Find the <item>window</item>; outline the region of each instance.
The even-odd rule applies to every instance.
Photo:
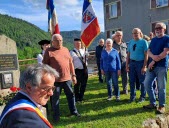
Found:
[[[168,0],[156,0],[156,7],[167,6],[168,4]]]
[[[151,2],[151,8],[157,8],[164,7],[169,5],[169,0],[150,0]]]
[[[121,28],[117,28],[115,29],[114,29],[107,31],[107,38],[112,38],[112,35],[115,34],[116,31],[122,31],[122,29]]]
[[[110,5],[110,17],[112,18],[117,17],[117,3],[114,3]]]
[[[106,19],[113,18],[120,16],[121,16],[121,2],[119,1],[115,2],[114,2],[110,4],[106,5]]]

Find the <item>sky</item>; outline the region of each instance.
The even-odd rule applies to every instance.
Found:
[[[48,11],[46,8],[46,0],[0,0],[0,14],[6,14],[10,16],[24,20],[29,22],[37,26],[43,30],[47,32],[48,28]],[[54,0],[55,2],[56,11],[58,18],[59,25],[60,31],[66,31],[77,30],[81,30],[81,22],[82,14],[83,0]],[[103,7],[103,0],[92,0],[92,5],[95,11],[96,16],[98,17],[98,21],[102,32],[103,30],[104,32],[104,26]]]

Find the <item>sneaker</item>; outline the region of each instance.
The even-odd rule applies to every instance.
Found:
[[[110,101],[112,100],[112,97],[109,96],[107,100]]]
[[[69,114],[68,117],[76,116],[77,117],[81,117],[81,115],[77,112],[75,113]]]
[[[144,109],[157,109],[157,106],[152,104],[147,105],[143,106]]]
[[[140,97],[138,102],[141,103],[145,101],[145,98]]]
[[[118,95],[116,98],[116,101],[120,101],[120,97]]]
[[[124,90],[120,93],[123,94],[129,95],[128,94],[128,90]]]
[[[165,112],[165,107],[158,107],[156,111],[157,114],[164,114]]]

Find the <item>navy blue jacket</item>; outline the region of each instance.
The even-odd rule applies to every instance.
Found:
[[[112,49],[109,54],[108,54],[106,50],[103,50],[101,54],[101,58],[100,63],[101,61],[100,66],[101,70],[103,70],[105,72],[117,72],[115,71],[121,70],[121,64],[120,60],[119,55],[116,49],[112,48]]]
[[[3,119],[0,125],[0,128],[49,128],[49,126],[34,112],[29,111],[27,110],[22,109],[18,110],[14,110],[14,111],[7,114]],[[4,110],[11,104],[19,100],[24,99],[29,101],[34,104],[29,98],[24,95],[20,93],[18,93],[7,105],[4,109]]]
[[[97,63],[100,63],[101,53],[104,47],[105,46],[101,46],[99,45],[97,46],[96,47],[96,53],[95,51],[96,59]]]

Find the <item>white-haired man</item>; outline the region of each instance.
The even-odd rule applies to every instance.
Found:
[[[121,63],[121,76],[122,80],[123,92],[121,93],[126,94],[128,94],[128,86],[127,88],[128,84],[127,86],[128,80],[128,76],[126,70],[126,65],[127,49],[127,44],[122,40],[123,38],[123,32],[121,31],[116,31],[115,33],[113,45],[113,48],[117,50],[118,51]]]
[[[54,111],[54,113],[53,117],[55,121],[58,121],[60,118],[59,105],[59,101],[60,93],[63,88],[67,98],[69,108],[71,115],[80,116],[75,105],[75,98],[72,87],[72,80],[75,85],[76,83],[76,77],[74,67],[72,60],[72,58],[70,55],[69,50],[65,47],[63,47],[63,39],[61,35],[59,34],[54,34],[52,37],[52,47],[48,48],[45,52],[43,63],[50,65],[52,67],[58,71],[60,75],[59,79],[56,79],[55,83],[56,89],[53,96],[52,97],[52,107]]]
[[[169,45],[169,36],[165,35],[166,27],[165,23],[159,22],[155,24],[155,31],[156,37],[154,37],[151,41],[148,51],[148,55],[151,59],[151,63],[148,65],[148,69],[146,73],[145,82],[144,80],[146,90],[149,96],[150,102],[150,104],[145,106],[143,106],[143,108],[148,109],[155,109],[157,108],[157,111],[156,112],[161,114],[165,112],[166,94],[166,87],[167,77],[168,59]],[[155,77],[157,77],[157,84],[159,96],[159,105],[158,109],[156,103],[155,93],[154,95],[153,87],[152,83]]]

